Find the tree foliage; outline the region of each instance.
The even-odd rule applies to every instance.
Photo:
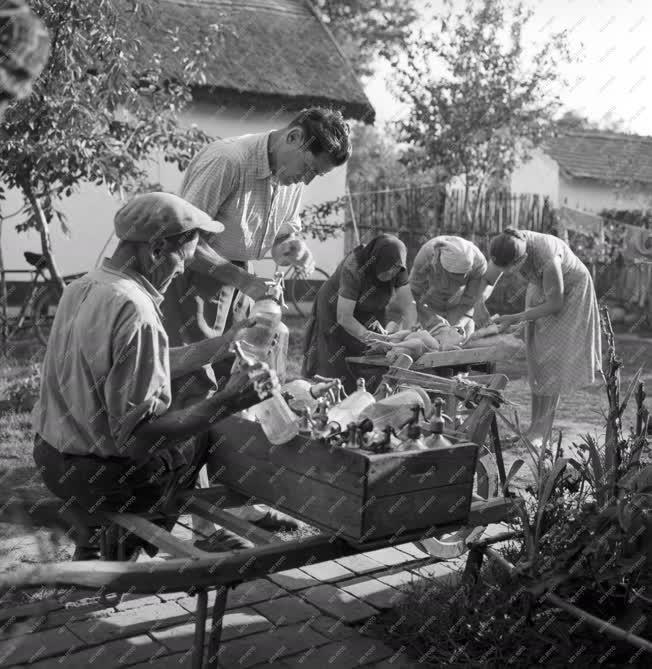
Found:
[[[503,183],[519,161],[527,158],[529,148],[540,144],[551,130],[558,101],[550,91],[551,85],[559,80],[559,64],[569,57],[564,33],[554,34],[540,47],[530,47],[530,55],[526,57],[525,32],[533,15],[519,3],[514,5],[499,0],[484,0],[480,3],[468,1],[462,10],[455,10],[449,2],[447,13],[441,17],[431,34],[419,33],[406,45],[407,57],[397,62],[397,92],[401,101],[410,106],[407,118],[399,124],[402,138],[423,150],[416,158],[425,167],[442,167],[449,179],[462,176],[468,192]]]
[[[315,0],[314,5],[340,45],[348,56],[358,76],[369,76],[373,71],[374,62],[378,57],[390,58],[400,51],[412,28],[418,14],[415,5],[415,0]]]
[[[191,100],[189,84],[203,82],[203,69],[217,26],[207,26],[190,47],[177,30],[160,23],[158,3],[147,0],[33,0],[32,7],[48,26],[52,41],[50,62],[30,97],[14,105],[7,113],[0,145],[0,181],[8,188],[16,188],[22,193],[26,217],[18,229],[36,228],[40,231],[43,250],[53,274],[61,281],[51,252],[49,226],[56,217],[65,227],[65,218],[59,205],[85,182],[103,185],[111,192],[137,189],[147,182],[146,162],[158,151],[182,169],[208,137],[196,127],[182,128],[178,115]],[[156,39],[146,39],[142,35],[156,35]]]

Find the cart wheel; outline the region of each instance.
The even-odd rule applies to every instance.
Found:
[[[37,338],[42,345],[46,346],[54,318],[54,312],[58,300],[52,290],[45,290],[36,300],[32,308],[32,322],[34,331]]]
[[[414,542],[416,546],[431,556],[437,558],[445,560],[460,557],[468,551],[468,543],[478,540],[485,530],[485,526],[472,528],[470,527],[465,527],[455,532],[451,533]]]
[[[287,274],[291,274],[293,280],[291,289],[288,296],[296,310],[297,314],[304,318],[306,318],[309,314],[304,311],[300,306],[302,295],[297,295],[296,284],[296,274],[291,267],[291,271],[286,274],[286,278],[290,278]],[[331,276],[326,272],[319,268],[315,268],[313,275],[313,277],[327,279]]]

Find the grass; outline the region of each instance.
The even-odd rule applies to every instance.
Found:
[[[477,667],[500,669],[507,666],[525,667],[546,666],[556,667],[597,665],[607,667],[640,666],[636,649],[626,644],[616,644],[609,638],[598,634],[556,609],[535,609],[529,621],[522,586],[493,562],[483,569],[477,586],[471,591],[466,586],[427,579],[412,582],[404,588],[405,596],[398,606],[382,615],[369,632],[397,650],[402,649],[421,667],[432,668],[447,666],[462,669]]]

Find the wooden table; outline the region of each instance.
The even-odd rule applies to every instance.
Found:
[[[425,354],[411,365],[410,369],[417,371],[433,373],[442,376],[452,376],[460,372],[475,371],[489,374],[494,372],[497,353],[496,347],[482,347],[448,351],[442,351]],[[365,370],[372,370],[372,374],[379,369],[383,370],[388,369],[390,365],[384,355],[370,355],[368,356],[351,356],[346,358],[347,362],[365,376]]]

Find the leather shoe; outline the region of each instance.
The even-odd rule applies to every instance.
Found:
[[[194,546],[199,549],[204,551],[217,553],[235,550],[242,550],[254,548],[254,543],[233,533],[228,530],[222,528],[217,530],[211,535],[205,539],[200,539],[194,542]]]
[[[277,511],[270,509],[264,516],[257,520],[249,521],[253,524],[262,529],[273,532],[280,531],[284,532],[298,530],[298,524],[294,519],[287,515]]]

